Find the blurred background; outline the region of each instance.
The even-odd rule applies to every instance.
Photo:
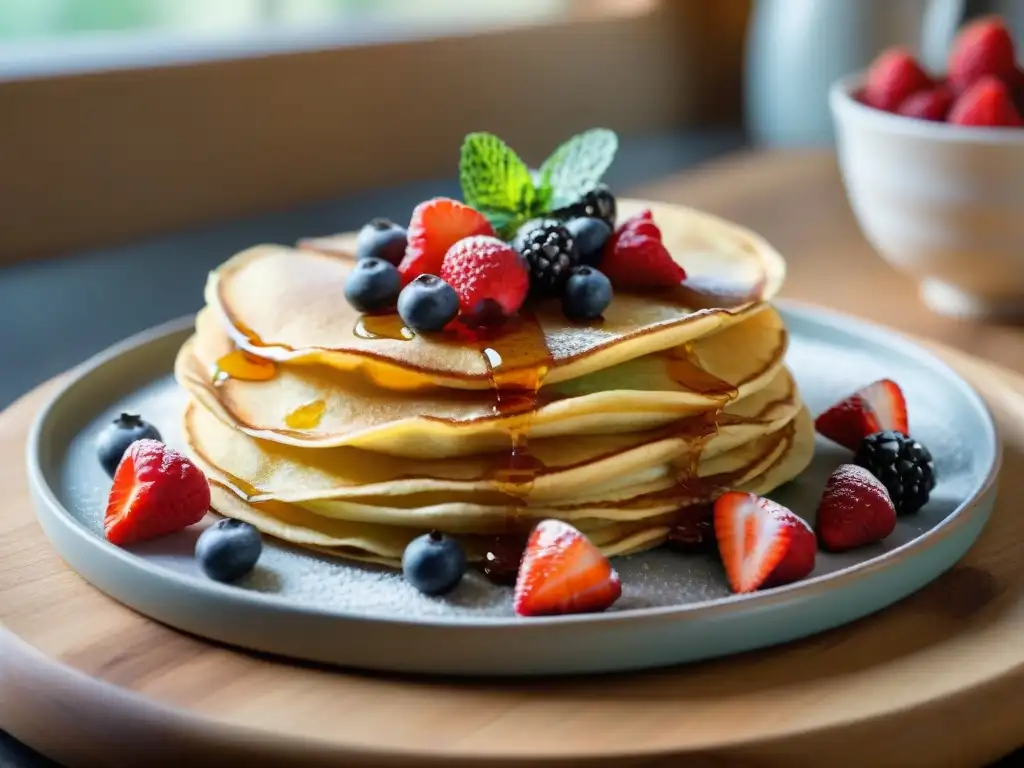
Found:
[[[863,69],[886,45],[907,44],[931,69],[940,70],[957,27],[981,14],[1001,13],[1019,36],[1024,29],[1024,3],[1019,0],[377,0],[0,0],[0,402],[1,408],[38,383],[132,333],[199,309],[205,273],[235,251],[260,241],[284,242],[356,227],[377,214],[405,222],[412,207],[426,196],[459,194],[455,178],[459,143],[468,130],[493,130],[535,164],[571,133],[600,125],[618,130],[623,146],[608,180],[617,191],[654,184],[719,156],[746,149],[830,148],[834,139],[826,92],[836,78]],[[0,766],[46,765],[0,732]]]
[[[203,274],[232,251],[261,239],[282,240],[354,227],[377,213],[401,220],[423,194],[453,194],[459,140],[470,129],[499,133],[533,163],[575,131],[602,124],[619,131],[624,147],[609,180],[618,188],[634,187],[742,147],[829,147],[834,137],[825,94],[835,78],[864,68],[885,45],[904,44],[919,52],[925,64],[939,69],[958,26],[975,15],[999,12],[1020,32],[1024,3],[1011,0],[407,0],[1,0],[0,17],[0,306],[8,330],[0,336],[0,357],[9,364],[0,386],[0,404],[110,343],[146,326],[196,309]]]
[[[1,0],[0,5],[0,289],[0,356],[8,365],[0,386],[0,404],[102,347],[148,325],[195,310],[204,272],[235,250],[258,240],[281,240],[355,227],[378,213],[402,220],[424,194],[454,194],[458,145],[467,130],[494,130],[534,163],[571,133],[600,124],[618,130],[624,146],[609,181],[625,190],[744,147],[778,148],[829,147],[834,137],[825,94],[835,78],[864,68],[885,45],[907,44],[931,67],[940,68],[957,27],[973,16],[998,11],[1017,31],[1024,30],[1024,3],[1011,0],[361,0]]]

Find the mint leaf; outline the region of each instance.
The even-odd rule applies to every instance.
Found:
[[[533,209],[536,203],[536,192],[533,179],[529,169],[513,150],[495,135],[484,132],[469,133],[464,140],[461,148],[459,174],[464,202],[487,216],[494,226],[499,214],[514,218]]]
[[[531,173],[536,194],[532,212],[535,217],[552,210],[552,203],[554,196],[554,190],[551,183],[550,175],[550,171],[544,172],[537,170],[531,171]]]
[[[486,217],[498,236],[502,239],[509,240],[513,237],[520,226],[532,217],[528,213],[524,212],[520,213],[509,211],[490,209],[477,209]]]
[[[551,188],[551,205],[556,209],[572,204],[596,186],[614,159],[618,146],[617,135],[609,129],[595,128],[574,136],[557,148],[541,167],[539,174],[541,183]]]

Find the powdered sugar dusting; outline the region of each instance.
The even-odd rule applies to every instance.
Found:
[[[813,576],[830,573],[872,558],[916,538],[942,521],[961,503],[987,469],[988,452],[978,449],[977,437],[962,433],[955,414],[966,411],[962,397],[931,366],[903,357],[897,349],[875,347],[868,340],[837,344],[825,340],[831,332],[801,320],[794,325],[788,360],[813,416],[873,380],[886,377],[894,379],[906,393],[912,434],[933,452],[939,482],[928,505],[918,514],[900,518],[895,531],[884,542],[841,554],[819,553]],[[441,599],[422,596],[397,574],[380,567],[355,565],[267,540],[259,566],[237,588],[279,597],[291,604],[404,620],[435,617],[512,617],[511,588],[495,586],[473,571],[453,593]],[[94,448],[97,432],[123,410],[139,413],[156,425],[171,446],[181,449],[180,417],[185,398],[168,375],[114,403],[70,440],[62,469],[57,495],[75,518],[98,535],[102,535],[102,517],[110,482],[97,463]],[[661,550],[613,560],[623,586],[623,595],[612,610],[694,604],[730,595],[722,567],[714,556],[690,556]],[[828,477],[839,464],[851,461],[851,452],[818,437],[814,462],[803,475],[771,495],[774,499],[813,525],[817,506]],[[154,566],[202,580],[191,554],[199,531],[195,529],[132,549]]]

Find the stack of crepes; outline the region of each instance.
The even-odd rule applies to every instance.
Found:
[[[643,203],[653,210],[667,247],[689,275],[679,290],[643,294],[618,291],[601,321],[580,326],[564,318],[557,301],[537,303],[501,330],[419,337],[404,329],[397,316],[363,317],[344,300],[343,285],[353,264],[351,235],[340,235],[291,247],[257,246],[235,256],[211,274],[194,336],[181,348],[175,375],[190,396],[184,418],[189,453],[210,478],[214,510],[251,523],[267,535],[333,555],[397,566],[409,540],[433,528],[457,536],[471,562],[483,559],[496,534],[524,535],[542,518],[570,521],[609,556],[639,552],[664,543],[682,510],[711,501],[726,488],[763,494],[797,476],[811,460],[814,427],[783,361],[788,339],[781,317],[769,303],[785,277],[784,261],[767,243],[746,230],[690,209]],[[621,217],[640,208],[638,201],[620,201]]]

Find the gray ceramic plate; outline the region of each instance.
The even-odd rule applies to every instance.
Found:
[[[720,566],[713,558],[658,551],[616,560],[625,593],[613,610],[603,614],[523,620],[512,615],[510,592],[471,573],[451,596],[439,599],[423,597],[391,572],[344,563],[268,542],[257,570],[238,585],[226,586],[204,578],[191,557],[199,527],[125,551],[104,541],[101,524],[109,482],[96,461],[93,442],[99,429],[122,410],[142,413],[159,427],[168,443],[180,445],[179,416],[184,399],[170,376],[175,352],[191,330],[191,322],[178,322],[135,337],[87,362],[39,415],[28,444],[28,466],[39,519],[51,542],[72,568],[105,593],[153,619],[197,635],[251,649],[331,664],[396,671],[477,675],[563,674],[634,669],[698,660],[773,645],[847,623],[897,601],[936,578],[964,554],[982,530],[992,508],[1000,451],[992,419],[978,395],[942,361],[891,332],[819,310],[782,306],[792,340],[788,361],[813,414],[875,378],[892,377],[906,390],[912,432],[935,453],[939,483],[929,504],[918,514],[900,519],[897,529],[884,543],[841,555],[820,554],[813,576],[799,583],[746,596],[730,595]],[[800,477],[772,496],[810,520],[828,475],[849,453],[820,439],[812,466]]]

